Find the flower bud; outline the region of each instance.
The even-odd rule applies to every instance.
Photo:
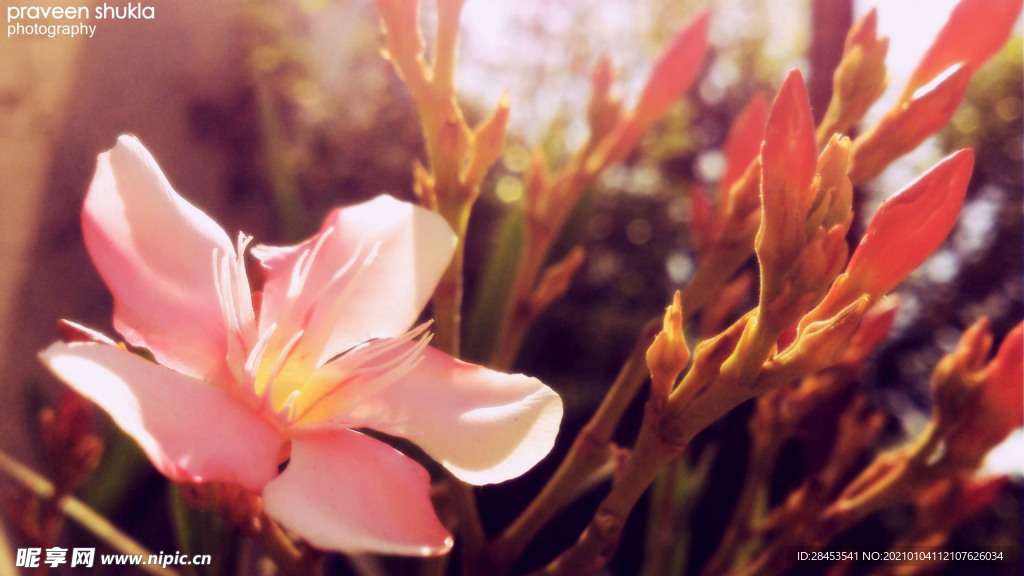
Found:
[[[963,332],[956,348],[941,359],[935,367],[931,379],[931,385],[934,408],[934,417],[939,427],[948,429],[954,427],[968,413],[964,408],[976,405],[979,389],[980,374],[992,345],[989,322],[987,318],[981,318]]]
[[[509,110],[508,95],[506,91],[502,96],[498,105],[492,115],[478,125],[474,131],[469,158],[461,178],[462,183],[467,187],[478,191],[480,184],[490,167],[503,153],[505,146],[505,139],[509,118]]]
[[[706,52],[710,13],[704,11],[686,28],[678,34],[672,44],[661,56],[654,66],[648,81],[637,104],[630,114],[617,124],[614,130],[604,137],[599,148],[585,166],[585,174],[595,175],[608,165],[626,158],[640,142],[648,129],[663,117],[669,109],[695,81]]]
[[[847,230],[852,219],[852,185],[847,175],[851,145],[849,138],[835,133],[818,158],[817,172],[812,185],[812,200],[805,226],[805,234],[810,238],[819,227],[827,229],[837,225]]]
[[[885,61],[888,45],[888,38],[877,38],[877,14],[873,8],[851,28],[846,40],[843,56],[833,75],[833,91],[831,100],[818,132],[818,139],[821,144],[834,133],[844,133],[855,123],[860,120],[874,102],[881,96],[887,85]]]
[[[719,189],[725,194],[729,191],[733,184],[741,178],[751,163],[756,160],[761,146],[768,114],[768,104],[765,98],[761,93],[756,93],[736,117],[731,126],[724,147],[726,166],[725,173],[720,183]]]
[[[851,258],[846,270],[849,280],[863,292],[879,297],[890,291],[939,247],[953,227],[963,202],[974,164],[973,150],[965,149],[952,154],[883,203],[874,215],[863,238]]]
[[[610,89],[614,76],[609,59],[606,55],[601,55],[591,74],[591,93],[587,108],[587,115],[590,131],[590,138],[592,142],[598,142],[613,130],[622,117],[621,103],[618,99],[611,96]]]
[[[690,351],[686,343],[683,331],[683,312],[680,291],[675,291],[672,304],[666,309],[662,331],[658,333],[646,354],[646,361],[651,374],[652,382],[652,398],[663,403],[667,402],[670,393],[679,375],[689,362],[690,358]]]
[[[707,47],[707,38],[710,21],[710,12],[704,11],[697,16],[692,23],[680,32],[669,47],[662,54],[654,66],[647,83],[633,112],[634,120],[644,131],[660,119],[694,82],[703,62]]]
[[[823,369],[835,364],[835,360],[843,351],[872,303],[868,296],[862,296],[831,317],[801,327],[794,342],[766,363],[756,385],[757,389],[766,391],[793,381],[803,376]]]
[[[781,289],[780,282],[783,270],[777,270],[782,263],[797,258],[805,243],[804,222],[811,202],[810,186],[815,173],[817,154],[809,101],[801,74],[795,70],[790,72],[779,91],[769,114],[761,154],[761,190],[762,218],[756,241],[756,249],[762,272],[762,301],[773,299]]]
[[[961,207],[973,167],[973,151],[966,149],[952,154],[883,203],[873,217],[863,238],[851,257],[845,272],[837,278],[821,303],[801,320],[801,326],[830,316],[864,293],[877,298],[889,292],[939,247],[951,230]]]
[[[946,434],[946,450],[943,460],[956,467],[969,470],[977,467],[988,452],[1024,423],[1024,324],[1020,324],[1007,335],[992,361],[983,367],[984,357],[991,345],[987,321],[983,318],[964,334],[956,351],[944,358],[936,368],[933,378],[933,383],[938,425]]]
[[[562,296],[568,289],[573,278],[585,259],[586,252],[578,246],[573,248],[567,256],[557,263],[550,266],[545,272],[538,285],[530,297],[531,309],[532,314],[536,315],[545,309],[555,300]]]
[[[926,138],[936,132],[948,122],[964,97],[972,71],[963,65],[957,65],[937,77],[930,83],[916,90],[908,101],[889,111],[882,119],[854,141],[853,150],[853,164],[850,171],[850,179],[857,184],[873,179],[894,160],[916,148]]]
[[[962,62],[972,75],[1006,43],[1022,10],[1022,0],[961,0],[953,10],[947,22],[941,30],[911,76],[900,98],[900,102],[907,102],[918,89],[932,82],[934,78],[952,66]]]

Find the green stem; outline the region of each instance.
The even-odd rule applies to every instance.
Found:
[[[768,484],[778,453],[788,436],[784,435],[777,439],[773,437],[761,443],[754,437],[743,484],[728,526],[715,552],[702,571],[703,576],[725,573],[740,560],[740,550],[749,536],[755,521],[763,515],[767,500]]]

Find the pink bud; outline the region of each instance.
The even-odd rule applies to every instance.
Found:
[[[705,11],[697,16],[694,21],[677,35],[672,43],[655,64],[649,79],[633,112],[639,126],[648,127],[661,118],[673,103],[692,85],[700,69],[706,52],[710,13]]]
[[[844,46],[844,52],[850,52],[854,46],[873,46],[877,41],[877,10],[873,6],[863,17],[853,24],[847,36]]]
[[[948,122],[964,97],[970,80],[971,70],[963,65],[956,65],[938,76],[930,83],[914,92],[910,100],[893,109],[854,142],[853,155],[850,177],[855,184],[867,181],[877,176],[892,161],[916,148],[924,139],[938,131]]]
[[[1004,339],[995,357],[989,365],[983,400],[993,412],[998,411],[1002,417],[999,422],[1004,424],[1006,433],[1024,424],[1024,351],[1024,323],[1017,325]]]
[[[773,284],[764,276],[766,265],[770,271],[776,268],[770,263],[795,259],[806,242],[804,225],[811,200],[811,183],[817,167],[817,156],[814,126],[807,94],[801,74],[794,70],[788,74],[773,103],[768,116],[761,153],[761,191],[762,219],[756,241],[756,250],[762,266],[763,284]],[[770,292],[782,287],[776,285]],[[767,295],[763,287],[762,298]]]
[[[919,88],[931,82],[933,78],[957,63],[964,63],[973,73],[1003,46],[1009,37],[1022,9],[1023,0],[961,0],[952,12],[948,20],[910,78],[900,100],[905,102]]]
[[[707,11],[700,13],[690,25],[678,34],[672,44],[661,56],[654,66],[652,72],[636,106],[631,113],[603,138],[600,148],[588,162],[585,172],[591,175],[595,175],[609,165],[625,158],[641,141],[649,128],[662,118],[673,104],[692,85],[699,71],[707,49],[707,37],[710,15]]]
[[[767,100],[759,93],[752,98],[735,119],[729,131],[725,145],[726,171],[721,181],[720,190],[727,193],[730,188],[744,173],[751,162],[755,160],[759,152],[768,112]]]
[[[803,78],[799,71],[793,70],[787,76],[774,101],[767,120],[761,153],[762,171],[762,195],[766,211],[776,208],[803,208],[793,215],[798,221],[803,221],[810,198],[808,192],[816,170],[817,154],[813,120],[811,116],[809,100]]]
[[[916,180],[884,202],[875,214],[860,244],[854,252],[847,267],[848,285],[859,292],[880,296],[890,291],[939,247],[951,230],[961,207],[974,164],[973,150],[965,149],[948,156]]]

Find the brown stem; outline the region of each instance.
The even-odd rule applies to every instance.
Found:
[[[587,479],[607,463],[612,454],[611,438],[626,408],[635,396],[648,375],[644,355],[660,325],[659,318],[651,321],[646,325],[631,355],[622,368],[598,409],[577,437],[571,449],[553,476],[528,507],[499,538],[492,543],[491,552],[495,573],[501,574],[505,573],[531,540],[563,506],[570,501]]]
[[[640,498],[662,469],[685,449],[685,445],[676,444],[666,436],[663,421],[673,416],[659,411],[659,407],[648,401],[638,440],[621,473],[576,544],[565,551],[539,573],[546,576],[593,573],[605,566],[611,558],[617,545],[626,519]]]
[[[746,538],[750,536],[753,523],[761,513],[761,509],[765,504],[768,487],[767,483],[779,452],[787,437],[778,438],[773,437],[764,442],[755,441],[748,459],[748,465],[743,484],[728,526],[715,552],[702,571],[703,576],[726,573],[737,560],[740,548]]]
[[[310,548],[298,549],[277,523],[263,511],[258,519],[258,529],[254,534],[265,552],[274,562],[282,575],[289,576],[307,576],[317,573],[321,568],[322,554]]]

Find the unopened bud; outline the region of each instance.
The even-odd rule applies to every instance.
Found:
[[[503,153],[505,146],[505,139],[509,118],[509,111],[508,94],[504,93],[494,113],[480,124],[474,131],[469,158],[461,178],[463,185],[478,191],[480,183],[490,167]]]
[[[865,293],[880,296],[890,291],[907,275],[936,250],[949,234],[959,213],[973,169],[974,161],[973,151],[966,149],[954,153],[942,160],[927,172],[885,201],[874,215],[861,242],[851,257],[847,270],[850,281]]]
[[[614,75],[611,68],[611,64],[607,56],[601,55],[591,75],[591,93],[587,108],[587,116],[589,124],[591,141],[598,142],[613,130],[622,117],[621,102],[617,99],[612,97],[610,88]]]
[[[762,93],[756,93],[736,117],[729,131],[724,147],[726,166],[725,172],[720,184],[720,190],[727,193],[735,182],[741,178],[752,162],[756,160],[760,150],[768,114],[768,102]]]
[[[973,167],[973,152],[968,149],[956,152],[939,162],[934,167],[884,202],[873,217],[863,238],[851,257],[845,272],[837,278],[821,303],[801,320],[801,325],[828,317],[864,293],[878,298],[890,291],[939,247],[948,235],[960,210]]]
[[[781,289],[780,282],[784,273],[779,266],[798,257],[805,242],[803,224],[811,203],[810,188],[816,169],[817,153],[809,101],[801,73],[795,70],[790,72],[779,91],[769,113],[761,154],[761,192],[762,218],[755,245],[762,272],[762,299],[773,299]]]
[[[931,83],[918,89],[908,101],[891,110],[866,132],[858,137],[853,143],[853,155],[850,178],[855,185],[873,179],[894,160],[914,149],[929,136],[935,133],[949,121],[965,95],[970,77],[970,70],[962,65],[957,65],[938,77]]]
[[[552,265],[547,269],[530,298],[531,313],[535,315],[546,309],[551,303],[562,296],[568,289],[575,275],[584,261],[586,255],[585,250],[577,246],[563,259],[557,263]]]
[[[825,369],[835,364],[836,359],[847,345],[851,337],[865,314],[872,304],[872,299],[865,294],[829,318],[803,326],[799,331],[795,340],[784,350],[772,358],[765,366],[756,384],[757,389],[766,391],[793,381],[805,375]]]
[[[885,61],[888,45],[888,38],[877,38],[877,12],[873,9],[852,27],[847,37],[843,56],[833,75],[833,95],[818,131],[818,141],[822,142],[834,133],[845,133],[850,127],[861,119],[873,103],[881,96],[887,85],[887,76]]]
[[[707,38],[710,21],[710,12],[705,11],[698,15],[693,22],[676,36],[672,43],[662,54],[654,66],[647,83],[633,112],[634,120],[644,131],[662,118],[668,110],[694,82],[701,67],[707,48]]]
[[[931,379],[931,386],[934,408],[934,418],[940,427],[948,429],[956,425],[965,414],[965,407],[974,405],[980,392],[981,370],[992,346],[992,339],[989,329],[990,324],[987,318],[981,318],[964,331],[955,350],[942,358],[935,367]]]
[[[952,66],[961,63],[973,73],[977,70],[1006,43],[1022,10],[1022,2],[1018,0],[961,0],[952,11],[947,22],[941,30],[913,73],[901,96],[900,102],[905,102],[920,88],[932,82],[934,78]]]
[[[666,403],[677,378],[690,361],[690,351],[686,343],[683,330],[683,311],[680,291],[676,291],[672,303],[666,310],[663,322],[663,327],[647,351],[646,359],[652,380],[652,398],[663,403]]]
[[[832,137],[818,158],[817,172],[812,185],[813,198],[805,225],[805,234],[810,238],[819,226],[827,229],[839,224],[845,231],[849,227],[852,217],[852,185],[847,175],[851,145],[849,138],[837,134]]]
[[[979,358],[991,342],[986,323],[981,322],[966,332],[958,349],[944,359],[936,369],[933,386],[936,396],[938,426],[947,431],[946,446],[943,460],[956,467],[969,470],[977,467],[988,452],[1024,423],[1024,324],[1019,325],[1007,335],[994,358],[987,366],[979,367]],[[955,404],[958,395],[963,400]]]
[[[703,12],[685,29],[678,34],[673,42],[654,65],[652,72],[636,106],[629,114],[622,118],[604,138],[584,167],[584,173],[589,176],[597,174],[604,168],[627,157],[640,142],[649,129],[667,113],[670,108],[695,81],[707,49],[707,35],[711,13]]]

